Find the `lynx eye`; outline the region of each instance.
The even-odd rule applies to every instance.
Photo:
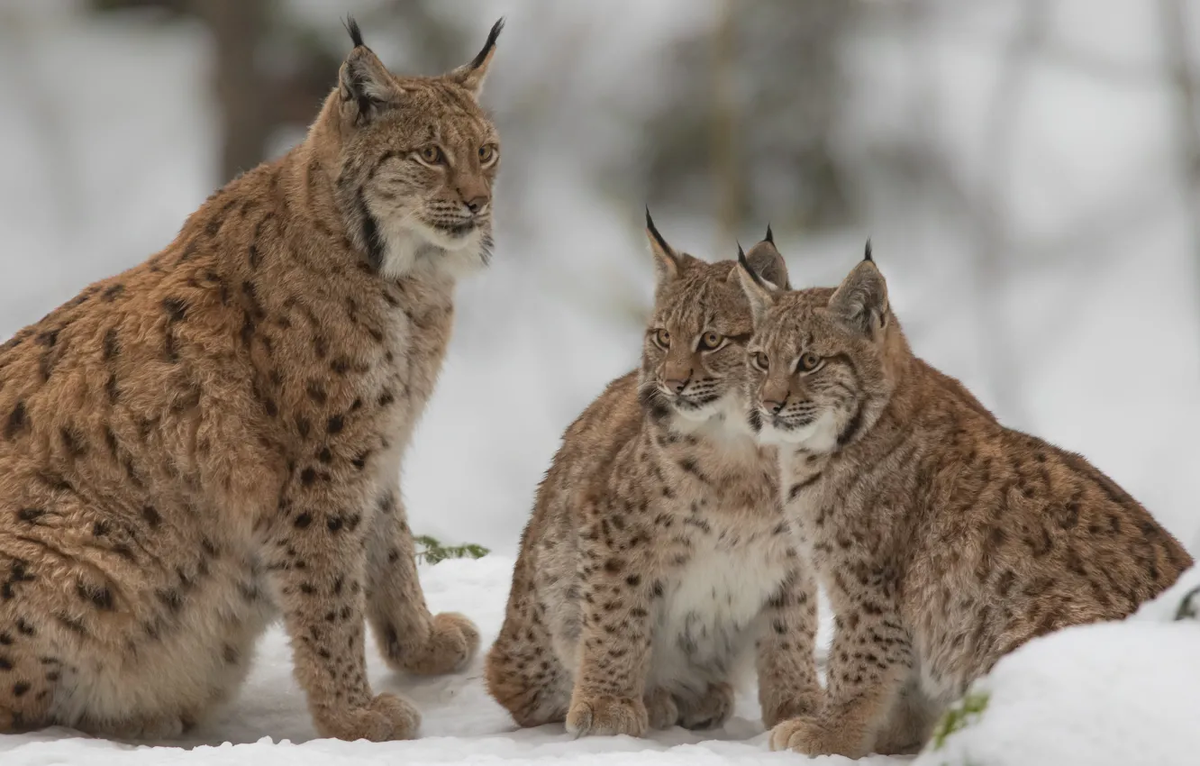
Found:
[[[440,147],[433,145],[429,145],[419,149],[419,156],[421,160],[427,164],[434,165],[441,164],[444,159],[444,155]]]
[[[491,144],[488,144],[480,147],[478,154],[481,164],[486,165],[492,162],[495,158],[497,153],[495,145]]]
[[[754,366],[761,371],[765,372],[769,371],[769,359],[765,353],[761,352],[756,352],[751,355],[751,361]]]
[[[709,351],[718,349],[724,342],[724,337],[717,333],[712,331],[708,331],[703,334],[700,341],[700,349]]]
[[[660,328],[656,330],[653,337],[656,344],[664,349],[668,348],[670,344],[670,333],[665,329]]]
[[[811,372],[817,369],[822,364],[823,360],[821,357],[811,352],[805,352],[800,358],[797,364],[798,371],[803,372]]]

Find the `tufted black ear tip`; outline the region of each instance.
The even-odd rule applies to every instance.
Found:
[[[647,230],[654,239],[663,250],[669,254],[672,250],[656,227],[652,219],[648,206],[645,211],[646,219],[646,226]]]
[[[872,249],[871,239],[869,237],[866,242],[864,256],[864,261],[870,262],[874,263]]]
[[[501,17],[492,27],[490,31],[483,47],[469,65],[472,69],[477,68],[482,65],[495,46],[498,38],[505,25],[505,18]]]
[[[365,46],[362,34],[358,23],[351,14],[347,16],[343,23],[352,40],[354,47],[361,47]]]
[[[766,241],[774,244],[773,234],[772,229],[770,223],[768,223],[766,231],[765,240]]]

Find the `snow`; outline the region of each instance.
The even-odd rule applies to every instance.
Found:
[[[1074,627],[1031,641],[1000,661],[989,676],[974,683],[971,694],[987,694],[987,706],[980,715],[947,739],[942,747],[931,744],[913,766],[984,764],[991,766],[1057,766],[1064,764],[1107,766],[1196,764],[1200,747],[1200,732],[1195,719],[1200,703],[1200,602],[1192,595],[1192,619],[1174,621],[1182,599],[1200,590],[1200,568],[1193,567],[1169,590],[1124,622]]]
[[[385,763],[420,764],[446,763],[669,764],[794,764],[795,754],[769,752],[753,685],[740,692],[734,716],[720,731],[693,733],[677,728],[640,739],[626,737],[573,739],[560,724],[519,731],[506,712],[487,695],[482,680],[483,654],[460,674],[430,679],[399,677],[386,668],[372,644],[367,649],[370,680],[376,692],[391,691],[404,694],[415,702],[424,716],[419,740],[392,743],[344,742],[316,739],[302,693],[292,677],[287,638],[277,625],[262,639],[253,673],[234,703],[184,741],[156,746],[134,746],[87,738],[63,728],[0,738],[0,760],[7,766],[31,766],[59,762],[106,764],[230,763],[286,764],[290,766]],[[432,610],[464,612],[478,622],[486,649],[500,631],[514,559],[494,554],[479,560],[448,560],[419,571]],[[877,766],[892,763],[892,758],[875,758],[859,762]]]
[[[184,741],[137,746],[90,738],[62,728],[0,738],[0,760],[7,766],[39,766],[50,763],[131,764],[286,764],[290,766],[388,763],[417,764],[465,763],[644,764],[779,764],[800,762],[794,753],[770,753],[752,683],[739,691],[734,717],[719,731],[691,732],[676,728],[639,739],[624,737],[571,738],[560,724],[521,730],[487,694],[482,683],[482,654],[461,674],[429,679],[397,676],[387,669],[370,643],[366,652],[373,689],[404,694],[416,703],[424,716],[419,740],[390,743],[346,742],[316,739],[301,691],[292,677],[287,638],[277,625],[262,639],[256,666],[237,699]],[[856,762],[865,766],[964,766],[983,763],[989,766],[1194,764],[1200,738],[1193,719],[1200,703],[1200,569],[1194,566],[1170,589],[1125,622],[1072,628],[1031,642],[1000,661],[989,676],[975,683],[971,692],[990,695],[985,712],[936,748],[933,742],[917,759],[871,756]],[[419,570],[432,610],[465,612],[478,622],[486,649],[494,639],[502,622],[513,558],[493,554],[479,560],[448,560]],[[1191,594],[1194,618],[1175,623],[1180,602]],[[829,755],[807,761],[820,766],[847,766],[850,760]],[[820,644],[827,645],[831,628],[825,611]]]

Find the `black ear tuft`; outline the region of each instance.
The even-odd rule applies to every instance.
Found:
[[[648,206],[646,208],[646,228],[664,252],[671,253],[672,250],[653,222]]]
[[[762,284],[762,280],[749,263],[740,242],[737,243],[738,253],[738,259],[739,267],[745,271],[748,276],[757,284]]]
[[[490,31],[484,46],[474,59],[470,62],[469,67],[473,69],[478,67],[484,63],[488,55],[495,46],[499,35],[503,29],[505,24],[505,20],[502,16],[493,26]]]
[[[344,25],[352,40],[354,47],[364,47],[365,45],[361,31],[357,21],[351,15],[347,15]]]
[[[864,260],[873,263],[872,247],[870,238],[868,238],[865,247]]]
[[[769,242],[774,244],[773,234],[772,229],[770,224],[768,223],[765,237],[765,241]]]

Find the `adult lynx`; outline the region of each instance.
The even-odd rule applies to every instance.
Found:
[[[754,311],[756,334],[750,345],[750,393],[763,442],[778,446],[784,507],[831,598],[836,617],[824,710],[780,724],[772,733],[773,747],[851,756],[916,749],[926,740],[935,715],[1005,654],[1030,639],[1066,626],[1123,617],[1171,584],[1192,559],[1135,500],[1082,457],[1001,425],[962,385],[914,356],[889,305],[884,278],[868,254],[837,289],[785,290],[743,265],[742,280]]]
[[[484,262],[491,244],[490,193],[498,164],[497,134],[475,100],[493,55],[499,23],[474,61],[441,77],[404,79],[388,72],[350,24],[354,47],[307,138],[281,159],[259,166],[222,188],[188,219],[174,243],[142,265],[91,287],[6,343],[0,354],[0,640],[0,731],[59,724],[113,736],[154,737],[176,735],[232,694],[246,674],[256,639],[278,610],[291,637],[295,671],[320,734],[380,740],[413,736],[420,718],[411,704],[391,694],[373,695],[365,673],[364,623],[369,620],[388,662],[395,668],[434,674],[461,668],[478,648],[478,631],[465,617],[428,614],[418,579],[399,491],[400,460],[437,377],[450,332],[455,276]]]
[[[618,379],[571,425],[539,491],[533,515],[524,533],[503,629],[487,660],[488,689],[522,726],[561,721],[575,734],[643,734],[647,728],[719,726],[732,711],[732,676],[739,653],[756,642],[761,706],[768,724],[816,709],[819,696],[813,653],[817,606],[812,578],[799,561],[779,505],[773,449],[757,447],[746,419],[744,350],[752,325],[734,262],[707,263],[674,250],[648,225],[658,276],[654,313],[644,338],[641,369]],[[775,279],[786,284],[785,263],[767,240],[751,251],[751,259]]]

